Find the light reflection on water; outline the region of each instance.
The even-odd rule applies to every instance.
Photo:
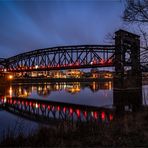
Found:
[[[78,104],[85,105],[99,106],[103,106],[112,105],[112,82],[110,81],[108,82],[99,82],[84,83],[76,82],[64,83],[66,82],[59,83],[37,84],[33,84],[13,85],[5,87],[2,87],[1,91],[1,95],[5,96],[6,97],[23,97],[26,101],[26,98],[31,98],[35,99],[46,100],[62,102]],[[0,136],[3,131],[9,127],[13,129],[15,125],[18,120],[20,122],[22,118],[6,111],[1,111],[0,114],[0,121],[1,126],[0,131]],[[32,127],[36,127],[39,125],[35,122],[24,119],[23,120],[23,126],[28,128],[28,132]],[[27,130],[24,129],[24,132],[28,133]]]
[[[66,82],[53,83],[33,84],[25,84],[11,85],[4,88],[2,90],[1,94],[8,97],[18,97],[29,98],[45,100],[61,102],[79,104],[83,105],[100,106],[112,106],[113,104],[113,85],[112,81],[109,81],[105,82],[82,82],[84,83],[76,82],[70,82],[66,83]],[[148,104],[148,85],[143,85],[142,88],[142,104]]]
[[[88,83],[72,82],[67,83],[63,82],[61,83],[57,83],[29,85],[12,85],[8,88],[6,90],[5,96],[14,97],[34,98],[35,99],[44,99],[54,101],[70,103],[85,105],[102,106],[112,105],[112,96],[113,98],[112,91],[112,82],[110,81],[106,82],[92,82]]]

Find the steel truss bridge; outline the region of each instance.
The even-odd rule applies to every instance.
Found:
[[[109,109],[101,107],[101,108],[90,106],[73,104],[56,102],[44,100],[34,99],[29,98],[27,99],[16,97],[2,97],[1,95],[0,100],[0,107],[5,110],[13,113],[23,117],[27,118],[31,120],[38,121],[46,122],[47,124],[47,121],[52,122],[53,120],[56,121],[65,121],[71,124],[81,122],[91,123],[92,122],[100,123],[103,122],[108,122],[113,120],[114,112],[112,109]]]
[[[60,70],[69,69],[89,68],[98,67],[111,67],[115,66],[117,71],[117,68],[120,72],[121,70],[122,65],[127,66],[132,66],[136,68],[134,69],[138,68],[139,62],[140,61],[143,66],[142,69],[146,67],[148,63],[148,52],[146,51],[142,51],[141,54],[141,58],[139,53],[140,49],[140,43],[139,36],[136,35],[123,30],[120,30],[115,33],[116,37],[115,38],[115,45],[91,45],[69,46],[65,46],[49,48],[41,49],[36,50],[20,54],[17,55],[6,59],[0,59],[1,71],[15,72],[36,71]]]
[[[0,62],[2,66],[3,64],[3,68],[1,68],[1,71],[5,71],[6,68],[8,72],[9,71],[12,72],[33,71],[44,71],[49,70],[70,69],[88,68],[99,67],[112,67],[114,66],[115,58],[115,46],[109,45],[85,45],[81,46],[72,46],[58,47],[35,50],[30,52],[23,53],[6,59],[2,59]],[[141,63],[143,64],[147,64],[148,62],[148,52],[144,50],[141,54]],[[130,62],[127,62],[126,65],[130,65]]]
[[[16,72],[27,71],[38,71],[51,70],[68,69],[83,68],[102,67],[106,67],[113,66],[114,58],[114,51],[115,47],[111,45],[83,45],[79,46],[71,46],[59,47],[49,48],[36,50],[29,52],[28,52],[11,57],[1,62],[7,70],[8,71]]]

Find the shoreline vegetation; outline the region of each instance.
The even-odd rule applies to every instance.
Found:
[[[75,147],[118,147],[116,146],[123,147],[147,147],[148,145],[148,110],[147,108],[143,108],[145,109],[138,112],[135,112],[128,114],[117,116],[114,120],[110,122],[94,123],[89,123],[85,124],[83,123],[76,124],[73,127],[67,124],[66,122],[62,122],[57,125],[53,128],[54,127],[43,126],[39,126],[35,132],[30,132],[26,137],[21,131],[17,136],[12,133],[6,132],[3,136],[2,140],[0,143],[0,147],[16,147],[14,146],[21,147]]]

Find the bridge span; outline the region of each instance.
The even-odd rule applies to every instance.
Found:
[[[0,60],[0,63],[1,67],[0,71],[5,72],[16,72],[39,71],[45,71],[56,70],[73,69],[90,68],[97,67],[115,67],[115,71],[118,73],[123,73],[125,65],[126,66],[131,66],[134,72],[134,73],[140,71],[140,64],[142,64],[147,65],[148,63],[148,55],[147,57],[148,52],[142,52],[140,58],[140,40],[138,35],[122,30],[118,30],[115,34],[115,45],[86,45],[64,46],[50,48],[47,48],[35,50],[17,55],[9,58]]]
[[[69,46],[57,47],[41,49],[36,50],[24,53],[11,57],[7,59],[3,63],[5,69],[2,69],[4,72],[6,68],[7,70],[8,71],[12,72],[31,71],[40,71],[49,70],[70,69],[75,69],[84,68],[113,66],[113,63],[115,48],[113,45],[82,45],[80,46]]]

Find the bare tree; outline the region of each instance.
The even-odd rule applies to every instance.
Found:
[[[141,37],[141,49],[148,50],[148,32],[147,28],[148,20],[148,0],[126,0],[125,3],[125,9],[123,15],[123,19],[125,22],[132,23],[136,23],[138,25],[137,32]]]
[[[148,0],[126,0],[125,8],[123,16],[123,20],[128,22],[135,23],[133,22],[142,23],[148,23]]]
[[[104,42],[108,44],[114,44],[115,35],[114,32],[110,32],[106,34],[105,37],[105,41]]]
[[[138,25],[139,34],[141,37],[141,49],[148,50],[148,33],[144,27],[140,25]]]

